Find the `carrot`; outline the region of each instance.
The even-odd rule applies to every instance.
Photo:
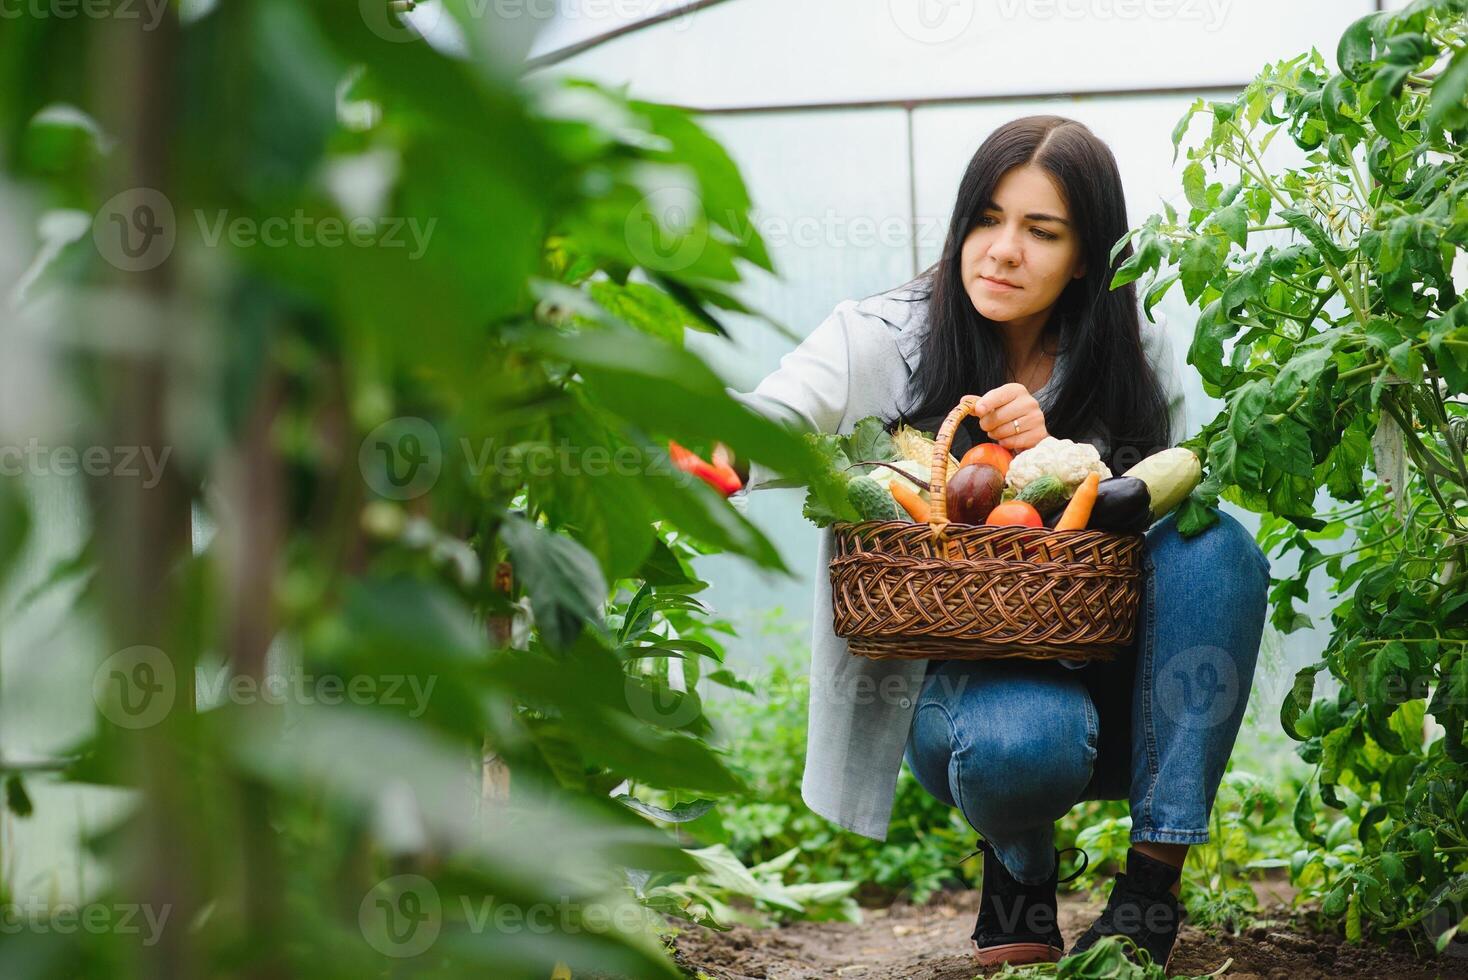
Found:
[[[1068,530],[1085,529],[1097,497],[1100,478],[1098,473],[1093,472],[1088,474],[1071,498],[1062,515],[1055,525],[1055,530]]]
[[[926,523],[929,519],[929,506],[915,491],[896,480],[891,480],[889,484],[889,489],[894,499],[909,515],[915,522]]]

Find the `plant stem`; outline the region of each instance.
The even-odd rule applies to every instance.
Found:
[[[1282,208],[1291,209],[1293,204],[1282,195],[1276,186],[1264,171],[1263,164],[1247,138],[1237,126],[1230,121],[1229,125],[1241,136],[1241,144],[1260,168],[1260,172],[1256,173],[1235,155],[1223,151],[1223,155],[1263,187]],[[1340,271],[1326,258],[1322,256],[1324,266],[1330,273],[1363,329],[1367,322],[1367,317],[1359,301],[1345,284]]]
[[[1468,466],[1458,440],[1447,427],[1447,420],[1446,408],[1439,389],[1439,373],[1432,368],[1428,373],[1431,404],[1436,405],[1438,414],[1437,421],[1445,434],[1447,443],[1460,479],[1460,485],[1468,490]]]
[[[1353,154],[1348,153],[1347,156],[1350,164],[1350,168],[1359,189],[1359,196],[1364,207],[1369,208],[1370,206],[1368,185],[1356,162]]]
[[[1262,303],[1255,303],[1256,308],[1280,318],[1291,320],[1308,326],[1310,324],[1314,322],[1314,317],[1307,317],[1300,314],[1291,313],[1271,307]]]
[[[1328,554],[1322,553],[1322,559],[1312,562],[1297,569],[1296,575],[1303,575],[1328,562],[1333,558],[1344,557],[1383,544],[1401,532],[1403,528],[1399,526],[1373,541],[1364,542],[1355,547],[1341,551]]]

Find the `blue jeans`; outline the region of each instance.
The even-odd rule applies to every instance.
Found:
[[[1054,822],[1078,802],[1094,799],[1129,799],[1132,818],[1131,842],[1206,843],[1210,812],[1248,702],[1265,618],[1270,565],[1251,534],[1234,518],[1220,511],[1220,521],[1189,540],[1179,535],[1174,512],[1156,523],[1146,532],[1142,605],[1134,642],[1113,661],[1071,669],[1049,660],[931,661],[907,741],[906,761],[922,787],[944,803],[959,807],[970,824],[991,843],[1007,870],[1022,882],[1040,883],[1054,868]]]

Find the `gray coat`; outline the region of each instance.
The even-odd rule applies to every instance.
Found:
[[[802,789],[803,800],[816,813],[863,836],[885,840],[913,710],[926,672],[926,661],[875,660],[850,654],[846,640],[834,634],[829,578],[820,574],[815,582],[808,745]],[[858,420],[874,414],[888,419],[907,406],[909,379],[917,366],[926,326],[926,303],[903,301],[914,296],[904,286],[860,301],[844,301],[750,393],[729,393],[763,415],[820,432],[849,433]],[[1184,432],[1185,410],[1180,375],[1163,321],[1155,324],[1142,318],[1143,346],[1167,393],[1174,435]],[[1048,383],[1034,394],[1044,410],[1049,406],[1066,366],[1066,354],[1060,353]],[[817,568],[827,568],[833,551],[833,535],[828,528],[820,538]],[[747,490],[770,484],[776,477],[768,470],[753,462]]]

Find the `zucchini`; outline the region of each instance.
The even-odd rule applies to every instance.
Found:
[[[1146,486],[1150,497],[1150,513],[1153,520],[1159,519],[1181,504],[1202,480],[1202,468],[1197,456],[1192,451],[1182,447],[1173,447],[1154,454],[1136,464],[1122,476],[1140,479]]]

